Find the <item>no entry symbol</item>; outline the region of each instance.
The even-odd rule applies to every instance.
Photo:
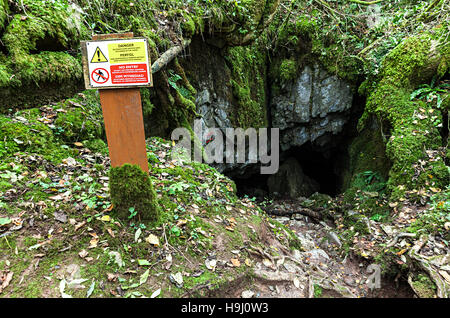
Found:
[[[95,68],[91,74],[91,78],[95,83],[99,84],[103,84],[107,82],[109,78],[109,73],[106,69],[102,68]]]

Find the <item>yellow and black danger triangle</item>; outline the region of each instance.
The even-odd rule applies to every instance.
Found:
[[[108,62],[108,60],[100,49],[101,48],[97,47],[91,60],[90,63],[99,63]]]

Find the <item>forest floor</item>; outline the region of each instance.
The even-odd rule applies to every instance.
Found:
[[[424,297],[434,297],[434,293],[447,294],[448,248],[444,239],[437,235],[424,238],[408,230],[414,219],[427,208],[405,203],[401,207],[393,206],[393,217],[386,223],[346,210],[341,195],[334,198],[318,194],[307,199],[274,201],[269,205],[263,202],[257,203],[255,198],[237,197],[234,183],[211,167],[203,164],[171,160],[171,142],[157,138],[147,139],[147,146],[151,178],[163,213],[159,223],[153,226],[133,217],[134,210],[131,206],[128,220],[116,219],[109,197],[109,160],[106,151],[98,151],[86,146],[89,142],[55,140],[46,145],[61,158],[43,153],[46,149],[35,150],[13,135],[18,150],[0,165],[0,297],[312,297],[413,297],[414,293]],[[11,116],[6,122],[20,130],[37,128],[35,121],[51,126],[58,114],[81,107],[70,101],[67,109],[58,104],[38,110],[26,110]],[[408,270],[420,265],[441,285],[433,286],[424,276],[412,277]],[[414,291],[409,287],[413,278],[416,282]]]

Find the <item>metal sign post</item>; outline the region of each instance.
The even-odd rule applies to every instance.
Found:
[[[117,34],[94,35],[91,41],[85,41],[81,42],[83,54],[83,66],[86,89],[99,89],[100,99],[102,108],[110,158],[112,167],[118,167],[126,163],[139,165],[143,171],[148,172],[148,166],[140,91],[138,87],[145,87],[152,86],[152,76],[150,59],[148,54],[147,39],[133,38],[133,33]]]

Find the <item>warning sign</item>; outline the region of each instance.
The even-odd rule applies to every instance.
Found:
[[[144,64],[125,64],[123,65],[111,65],[112,84],[116,84],[139,83],[139,82],[144,83],[148,82],[148,73],[147,69]]]
[[[131,42],[129,43],[114,43],[108,44],[108,48],[111,60],[111,64],[128,63],[139,63],[137,62],[146,63],[146,48],[144,42]]]
[[[109,73],[106,69],[102,68],[96,68],[98,69],[94,69],[91,74],[91,78],[95,83],[100,84],[104,84],[108,81],[109,77]]]
[[[137,86],[152,86],[151,64],[149,58],[147,40],[143,38],[133,38],[129,39],[103,40],[82,42],[84,60],[86,71],[85,79],[86,83],[86,88],[111,88]]]
[[[108,60],[98,46],[94,53],[90,62],[91,63],[99,63],[108,62]]]

